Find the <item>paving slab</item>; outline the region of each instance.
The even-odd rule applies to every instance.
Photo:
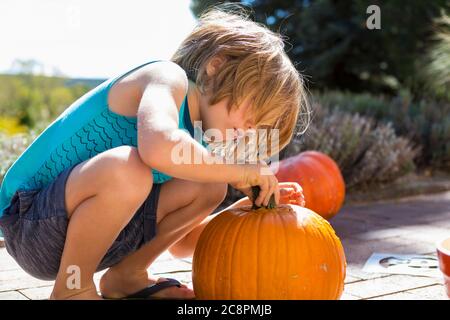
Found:
[[[365,221],[373,223],[384,224],[394,226],[400,228],[404,226],[419,224],[419,225],[428,224],[435,222],[442,222],[448,226],[445,222],[450,221],[450,192],[444,192],[444,193],[406,198],[393,201],[389,201],[378,203],[348,206],[344,207],[338,215],[339,217]]]
[[[358,278],[362,280],[367,280],[372,279],[381,278],[389,276],[388,274],[382,273],[369,273],[365,272],[361,269],[364,267],[361,265],[354,265],[351,264],[347,265],[347,274],[354,278]]]
[[[361,281],[364,279],[351,275],[347,272],[346,277],[344,281],[345,284]]]
[[[434,285],[428,286],[420,288],[409,290],[393,294],[390,294],[370,299],[368,300],[449,300],[445,292],[445,287],[442,285],[436,284]]]
[[[393,294],[409,290],[437,284],[439,284],[439,280],[433,278],[402,275],[389,275],[391,276],[362,281],[345,285],[345,292],[352,295],[365,299],[391,294]]]
[[[34,300],[46,300],[49,298],[53,288],[53,285],[49,285],[51,286],[38,287],[25,289],[19,290],[20,293],[29,299]]]
[[[45,281],[34,278],[25,272],[21,270],[15,269],[17,270],[12,270],[4,271],[0,272],[0,292],[14,290],[26,289],[29,288],[47,286],[53,283],[52,281]]]
[[[19,292],[14,290],[15,291],[10,291],[0,292],[0,300],[29,300],[29,298],[28,298]]]
[[[361,298],[359,297],[354,296],[345,292],[344,292],[341,297],[340,300],[361,300]]]
[[[20,268],[12,257],[8,254],[7,250],[3,247],[2,249],[0,246],[0,272],[4,271],[15,270],[20,270]]]
[[[373,252],[387,252],[403,254],[428,254],[435,255],[435,242],[443,237],[450,236],[450,192],[390,201],[346,206],[332,219],[331,223],[343,244],[348,264],[344,290],[341,299],[345,300],[368,299],[373,300],[406,299],[410,300],[419,299],[447,299],[441,279],[404,275],[393,275],[377,273],[367,273],[362,271],[365,262]],[[5,248],[0,248],[0,299],[47,299],[52,291],[53,281],[44,281],[35,279],[23,271],[9,255]],[[192,287],[192,258],[176,259],[166,250],[151,266],[150,271],[158,277],[169,277],[174,278]],[[98,285],[101,275],[106,271],[95,273],[94,281]]]
[[[406,231],[411,231],[403,236],[404,238],[409,239],[413,242],[417,243],[420,242],[432,244],[434,247],[437,242],[446,238],[450,237],[450,228],[441,227],[430,225],[410,225],[412,226],[407,226],[403,228]]]
[[[425,254],[431,252],[435,255],[434,251],[435,249],[434,244],[419,241],[419,243],[403,237],[394,237],[396,238],[380,239],[369,241],[362,241],[357,239],[347,238],[341,240],[347,260],[347,264],[362,267],[373,252],[387,252],[399,254]]]

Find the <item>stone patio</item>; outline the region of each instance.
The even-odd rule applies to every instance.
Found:
[[[421,299],[447,299],[441,278],[433,278],[416,276],[363,273],[362,268],[368,257],[374,252],[386,252],[408,254],[428,254],[435,255],[435,242],[450,235],[450,192],[436,194],[403,199],[394,201],[346,206],[340,212],[331,222],[342,241],[346,253],[348,266],[345,289],[342,299],[348,300],[365,299],[406,299],[410,300]],[[24,273],[7,253],[5,248],[0,248],[0,299],[47,299],[51,291],[52,282],[37,280]],[[169,253],[163,253],[151,268],[152,272],[160,276],[173,277],[191,286],[191,260],[172,259]],[[98,273],[95,278],[97,283],[102,273]]]

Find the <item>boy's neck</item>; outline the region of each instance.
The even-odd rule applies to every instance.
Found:
[[[200,103],[201,95],[195,83],[190,80],[188,82],[188,91],[187,95],[189,110],[191,121],[193,125],[195,121],[201,121],[201,105]]]

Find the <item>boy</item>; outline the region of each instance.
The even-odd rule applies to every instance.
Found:
[[[174,279],[155,279],[148,275],[147,268],[167,248],[176,256],[192,255],[199,233],[210,218],[205,218],[223,201],[228,183],[248,195],[250,186],[259,186],[262,190],[254,203],[265,206],[273,194],[280,203],[280,186],[272,173],[262,173],[265,164],[218,164],[203,146],[194,139],[193,121],[201,121],[203,130],[214,129],[225,137],[227,128],[237,133],[250,129],[262,128],[277,129],[279,134],[279,149],[283,148],[291,139],[300,109],[305,107],[302,78],[283,51],[283,42],[280,36],[242,16],[213,9],[202,15],[197,26],[181,45],[170,61],[151,61],[103,83],[74,102],[32,143],[7,172],[0,193],[0,226],[5,237],[7,250],[24,270],[40,279],[56,279],[51,299],[99,299],[92,277],[96,271],[109,268],[100,280],[100,291],[104,298],[194,298],[194,292]],[[193,159],[204,159],[201,163],[173,161],[173,149],[180,145],[187,146]],[[282,185],[284,199],[293,198],[295,203],[301,203],[299,188],[296,184]]]

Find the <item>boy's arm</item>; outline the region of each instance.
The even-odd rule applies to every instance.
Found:
[[[217,163],[217,157],[209,154],[204,147],[183,130],[178,129],[178,117],[179,113],[177,105],[181,105],[188,88],[188,82],[187,77],[183,69],[174,63],[170,63],[157,72],[157,76],[150,77],[150,81],[143,81],[141,85],[142,94],[140,100],[137,113],[138,123],[138,151],[141,158],[148,166],[171,176],[186,180],[201,182],[216,182],[229,183],[247,195],[251,194],[250,187],[256,185],[260,186],[260,193],[255,202],[258,206],[263,203],[267,205],[271,195],[275,195],[276,202],[278,203],[279,193],[277,181],[273,174],[261,174],[264,164],[233,164]],[[176,156],[180,150],[187,150],[189,155],[187,161],[177,161]],[[175,157],[171,157],[174,150]]]
[[[138,149],[141,159],[152,168],[178,178],[202,182],[221,182],[234,183],[244,180],[245,166],[234,164],[219,164],[213,163],[213,158],[201,144],[197,142],[185,131],[178,129],[178,109],[177,105],[181,105],[187,89],[187,78],[182,68],[178,74],[172,70],[172,75],[158,78],[148,82],[144,88],[138,109]],[[178,163],[172,159],[172,152],[174,148],[191,151],[187,163]],[[200,163],[194,163],[194,159],[201,159]]]

